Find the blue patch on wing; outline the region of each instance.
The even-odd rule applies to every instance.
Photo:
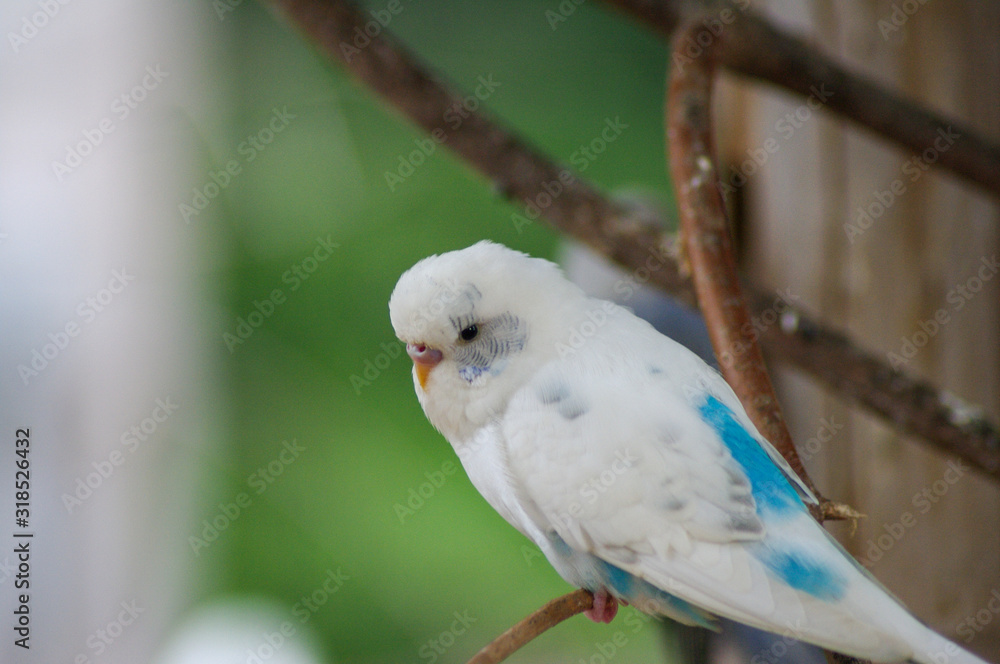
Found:
[[[753,547],[753,552],[776,576],[784,581],[790,586],[825,601],[836,601],[842,598],[847,588],[847,579],[837,570],[800,552],[786,549],[781,551],[766,544],[758,544]]]
[[[796,490],[784,473],[774,462],[753,436],[737,421],[732,411],[714,396],[709,396],[699,410],[703,419],[713,427],[736,461],[743,469],[750,483],[758,514],[765,518],[768,512],[773,515],[807,510]]]
[[[770,519],[808,511],[793,484],[754,438],[736,419],[732,411],[716,398],[710,395],[699,411],[704,420],[712,426],[731,453],[734,460],[740,464],[749,480],[757,511],[766,526]],[[750,551],[776,576],[793,588],[825,601],[835,601],[842,598],[847,588],[848,582],[841,572],[792,544],[765,540],[750,546]]]

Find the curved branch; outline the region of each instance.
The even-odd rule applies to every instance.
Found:
[[[380,35],[362,49],[352,47],[356,29],[362,31],[366,20],[347,0],[275,0],[275,4],[330,58],[340,62],[361,81],[429,133],[439,132],[445,144],[482,174],[505,196],[524,205],[538,203],[543,215],[552,225],[584,242],[608,258],[632,270],[646,270],[650,282],[688,304],[695,306],[694,290],[673,259],[674,240],[644,218],[618,204],[533,149],[509,131],[480,112],[470,114],[457,130],[444,122],[445,114],[463,99],[430,76],[409,54]],[[911,379],[850,342],[848,338],[821,325],[801,310],[791,308],[783,314],[781,324],[769,326],[761,338],[778,360],[786,360],[830,386],[834,392],[886,418],[897,427],[961,458],[1000,481],[1000,435],[992,422],[968,418],[928,382]],[[746,291],[756,316],[772,311],[775,294],[751,285]],[[534,222],[525,214],[511,216],[516,228]]]
[[[785,423],[756,338],[742,331],[753,331],[749,312],[740,287],[724,204],[718,184],[720,180],[715,166],[711,113],[712,90],[716,69],[714,49],[707,49],[700,58],[672,71],[666,99],[666,124],[668,135],[668,158],[678,199],[684,247],[691,266],[697,295],[722,372],[759,430],[779,451],[820,500],[820,510],[813,515],[820,521],[829,516],[860,516],[844,505],[833,506],[819,494],[801,463]],[[703,24],[693,22],[679,30],[673,40],[675,49],[681,48],[689,39],[700,44],[699,37],[710,34]],[[739,355],[727,351],[731,348],[741,348]],[[831,652],[830,657],[836,661],[837,655]]]
[[[497,664],[548,629],[573,616],[584,612],[593,606],[593,595],[588,591],[579,589],[551,601],[503,633],[476,654],[467,664]]]
[[[850,511],[823,498],[804,469],[786,425],[770,379],[738,278],[725,207],[718,185],[711,120],[711,94],[716,68],[714,49],[707,49],[701,57],[673,70],[666,99],[666,126],[668,134],[668,159],[677,195],[684,249],[691,266],[699,304],[723,374],[762,435],[772,443],[821,502],[820,519],[840,517]],[[709,33],[700,22],[678,31],[673,41],[677,49]]]
[[[666,100],[667,156],[677,196],[684,252],[691,268],[696,294],[722,373],[741,401],[760,432],[788,461],[794,471],[816,492],[798,456],[785,423],[756,338],[742,332],[754,330],[738,279],[726,211],[719,188],[711,123],[711,94],[715,73],[715,52],[707,51],[689,66],[675,69],[671,76]],[[696,24],[678,32],[673,41],[677,46],[708,31]],[[732,348],[741,348],[740,354],[731,353]]]
[[[709,20],[715,33],[708,35],[707,43],[718,42],[717,55],[720,64],[735,72],[777,85],[805,97],[813,95],[818,88],[830,91],[824,106],[917,154],[927,150],[942,133],[957,137],[949,149],[936,151],[937,164],[996,195],[1000,195],[1000,144],[983,136],[962,122],[931,112],[860,75],[850,72],[803,41],[774,26],[756,13],[740,8],[743,3],[715,2],[716,12]],[[669,38],[682,20],[684,3],[659,0],[604,0],[637,18]],[[684,62],[692,56],[681,53]]]

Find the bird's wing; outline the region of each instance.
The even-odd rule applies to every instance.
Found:
[[[757,510],[750,479],[712,428],[669,382],[652,373],[631,375],[564,360],[545,367],[513,399],[504,418],[503,436],[512,473],[531,501],[537,519],[557,532],[573,549],[591,552],[619,549],[621,555],[693,556],[698,545],[761,541],[766,527]]]
[[[686,367],[687,355],[667,349],[671,356],[650,364],[640,348],[625,352],[570,356],[541,368],[511,401],[501,424],[507,464],[526,513],[539,529],[574,552],[589,554],[669,594],[720,615],[771,631],[792,631],[824,641],[846,638],[897,654],[907,648],[875,626],[867,627],[857,601],[842,602],[856,592],[858,574],[810,517],[789,470],[772,462],[770,446],[760,439],[728,388],[719,389],[718,376],[690,378],[708,367]],[[628,600],[629,589],[615,589]]]
[[[503,422],[511,466],[528,487],[543,489],[535,498],[545,513],[556,517],[562,508],[570,518],[565,519],[573,541],[584,544],[587,536],[574,530],[585,520],[593,528],[601,524],[603,540],[630,544],[630,537],[663,534],[663,551],[674,546],[687,554],[693,541],[727,542],[759,540],[765,528],[756,511],[750,481],[708,424],[693,410],[655,380],[624,380],[618,375],[587,376],[571,371],[572,365],[559,363],[540,373],[515,397]],[[635,523],[628,517],[637,510]]]

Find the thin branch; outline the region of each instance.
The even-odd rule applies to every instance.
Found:
[[[516,651],[545,631],[563,621],[593,607],[593,595],[588,591],[579,589],[551,601],[503,633],[476,654],[467,664],[496,664],[504,660]]]
[[[825,107],[918,154],[932,147],[940,135],[958,137],[944,150],[936,149],[936,164],[984,188],[994,195],[1000,195],[1000,144],[983,136],[966,124],[930,111],[858,74],[850,72],[803,41],[774,26],[753,11],[741,9],[745,3],[717,2],[709,4],[715,11],[708,19],[712,29],[705,42],[717,45],[718,63],[735,72],[777,85],[805,97],[824,91]],[[649,25],[667,37],[671,36],[684,15],[684,3],[664,0],[604,0]],[[679,53],[680,61],[688,61],[701,47],[698,42],[687,42],[691,50]]]
[[[691,306],[695,305],[694,290],[673,259],[674,240],[644,218],[615,202],[525,144],[521,139],[480,112],[470,114],[457,130],[445,122],[446,113],[463,99],[433,79],[408,53],[380,35],[363,48],[354,48],[355,29],[362,31],[366,19],[346,0],[276,0],[275,4],[331,59],[342,62],[355,76],[430,134],[439,131],[446,145],[485,176],[504,196],[524,204],[537,205],[548,222],[628,269],[648,271],[649,281]],[[1000,479],[1000,438],[995,425],[983,419],[964,416],[968,409],[953,408],[946,396],[927,382],[916,380],[890,368],[885,362],[853,345],[848,338],[821,325],[800,309],[790,308],[782,313],[780,324],[769,325],[762,334],[762,341],[777,359],[786,360],[830,386],[834,392],[885,417],[900,430],[923,438],[946,452],[957,455],[995,479]],[[773,314],[774,293],[751,285],[746,290],[755,315]],[[534,222],[525,213],[511,218],[516,227]]]

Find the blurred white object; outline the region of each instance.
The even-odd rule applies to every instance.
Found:
[[[187,616],[155,660],[154,664],[277,664],[317,664],[331,661],[321,657],[314,637],[299,620],[292,619],[287,607],[260,599],[234,597],[199,608]]]

